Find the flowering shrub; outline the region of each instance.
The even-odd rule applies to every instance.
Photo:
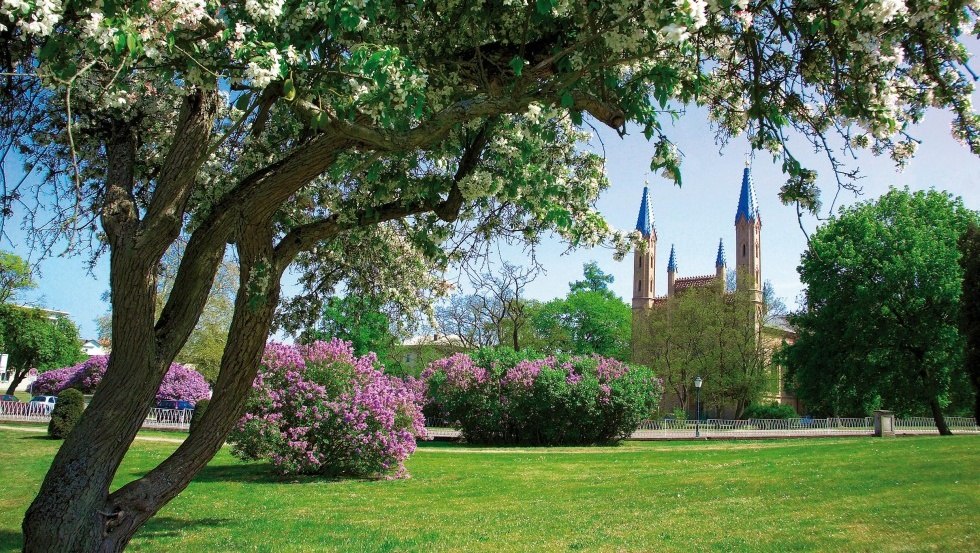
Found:
[[[94,393],[107,369],[108,356],[94,356],[81,363],[71,366],[45,372],[38,376],[33,388],[34,393],[55,395],[68,388],[75,388],[86,394]],[[156,400],[187,400],[192,402],[209,397],[210,389],[204,377],[194,370],[175,363],[170,366],[156,395]]]
[[[481,350],[471,356],[460,353],[431,363],[421,375],[427,383],[430,401],[428,412],[445,418],[461,430],[468,442],[489,444],[560,445],[609,443],[629,435],[640,421],[655,411],[663,391],[662,383],[648,368],[628,365],[613,359],[596,356],[584,357],[553,357],[536,358],[532,355],[507,351]]]
[[[294,346],[273,343],[267,346],[244,416],[230,438],[233,453],[244,460],[267,459],[283,474],[317,474],[329,476],[405,476],[404,460],[415,450],[417,437],[426,437],[422,412],[424,392],[422,383],[412,378],[404,380],[384,374],[376,365],[378,360],[372,352],[362,357],[355,356],[351,343],[335,339],[330,342],[316,342],[308,346]]]

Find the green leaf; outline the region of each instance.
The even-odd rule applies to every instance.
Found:
[[[122,53],[126,49],[127,43],[127,34],[120,32],[114,36],[114,49],[117,54]]]
[[[247,111],[250,101],[251,97],[248,93],[242,93],[237,99],[235,103],[235,108],[241,111]]]
[[[539,14],[546,15],[550,14],[555,6],[557,0],[536,0],[536,9]]]
[[[125,35],[126,39],[126,46],[129,52],[134,53],[137,51],[138,45],[138,37],[134,34],[130,34],[128,33]]]
[[[570,91],[564,91],[561,96],[561,106],[567,108],[571,108],[574,104],[574,100],[573,96]]]
[[[509,63],[509,65],[513,70],[516,76],[521,76],[525,62],[525,60],[519,56],[514,56]]]
[[[291,78],[287,78],[284,82],[283,87],[283,97],[286,101],[290,102],[294,100],[296,96],[296,91],[293,80]]]

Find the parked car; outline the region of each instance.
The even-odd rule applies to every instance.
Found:
[[[189,422],[191,415],[190,411],[194,409],[194,404],[186,400],[162,400],[157,403],[157,409],[162,410],[157,412],[157,420],[163,422],[180,423]]]
[[[57,402],[57,396],[50,395],[34,396],[28,404],[29,412],[36,412],[46,414],[50,414]]]
[[[167,409],[182,410],[193,409],[194,405],[191,401],[185,400],[162,400],[157,403],[157,408],[162,409]]]

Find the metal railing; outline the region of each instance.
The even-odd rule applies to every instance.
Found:
[[[25,403],[9,401],[0,402],[0,421],[46,423],[50,422],[50,415],[53,405],[40,403]],[[148,413],[143,423],[143,428],[152,429],[188,431],[193,413],[193,409],[183,409],[185,410],[152,408]]]
[[[703,438],[745,438],[873,435],[873,417],[858,418],[830,418],[756,419],[739,420],[725,419],[709,419],[699,422],[688,420],[642,420],[629,438],[636,439],[693,438],[696,433]],[[37,403],[0,402],[0,421],[48,423],[52,405]],[[188,431],[193,414],[192,408],[183,410],[151,408],[143,424],[144,428],[152,429]],[[895,433],[900,434],[929,434],[938,433],[934,420],[930,417],[895,418]],[[430,438],[457,438],[462,433],[448,420],[429,420],[426,427]],[[976,419],[964,417],[946,417],[946,423],[954,433],[980,434]]]

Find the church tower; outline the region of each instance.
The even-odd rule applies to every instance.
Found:
[[[716,278],[721,284],[722,291],[725,292],[726,282],[726,269],[725,252],[723,244],[723,239],[720,239],[716,258]]]
[[[668,297],[674,297],[677,267],[675,249],[674,245],[672,243],[668,262],[667,271]]]
[[[657,237],[652,212],[650,206],[648,187],[644,186],[642,198],[636,225],[636,230],[640,232],[646,243],[645,251],[637,248],[634,253],[633,297],[632,302],[633,309],[643,309],[652,307],[655,294],[655,262]]]
[[[758,209],[758,203],[751,175],[751,169],[747,161],[744,171],[735,222],[736,238],[735,262],[737,281],[737,289],[751,291],[754,301],[761,305],[762,297],[761,256],[761,220]]]

